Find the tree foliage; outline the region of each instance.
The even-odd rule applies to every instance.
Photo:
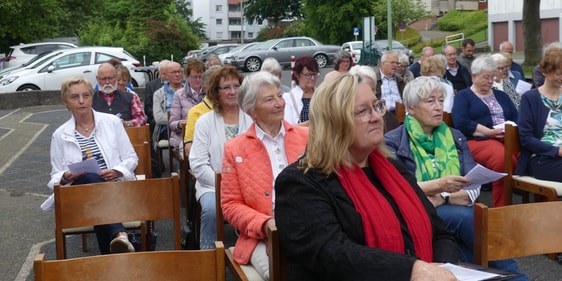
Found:
[[[402,23],[408,25],[427,16],[428,14],[425,10],[425,5],[419,0],[392,0],[392,28],[393,32],[399,29],[399,25]],[[387,0],[377,0],[373,5],[374,14],[378,30],[377,33],[377,38],[388,38],[388,25],[387,4]]]
[[[300,10],[301,6],[301,1],[299,0],[247,0],[244,9],[244,15],[250,24],[267,20],[270,26],[276,26],[284,19],[297,19],[301,18]]]

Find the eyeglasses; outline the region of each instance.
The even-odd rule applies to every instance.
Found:
[[[240,86],[241,85],[229,85],[231,86],[217,87],[219,90],[227,91],[230,90],[236,91],[239,90]]]
[[[502,70],[507,70],[507,66],[503,66],[501,67],[497,67],[497,70],[501,71]]]
[[[314,72],[310,72],[308,73],[303,73],[302,75],[306,77],[306,78],[311,80],[314,79],[318,78],[319,74],[319,73]]]
[[[201,75],[191,75],[187,77],[191,78],[189,79],[198,80],[202,80],[203,76]]]
[[[386,61],[386,63],[389,63],[393,65],[399,65],[399,62],[397,61]]]
[[[183,71],[179,70],[175,71],[171,71],[167,73],[177,75],[182,74],[183,76]]]
[[[368,121],[371,116],[375,112],[379,113],[383,117],[386,112],[386,104],[385,100],[380,99],[382,100],[378,100],[371,106],[361,107],[359,110],[354,113],[356,117],[357,117],[362,121]]]
[[[113,77],[97,77],[98,80],[103,82],[107,82],[105,81],[109,82],[113,81],[117,78],[115,76]]]

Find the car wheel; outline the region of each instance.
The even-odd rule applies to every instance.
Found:
[[[27,91],[40,90],[37,86],[33,85],[22,85],[24,86],[20,86],[17,90],[18,91]]]
[[[328,60],[327,56],[322,54],[319,54],[314,57],[314,58],[317,63],[319,67],[320,68],[324,68],[328,64]]]
[[[255,57],[249,57],[245,62],[245,67],[246,71],[253,72],[259,71],[261,68],[261,61],[259,58]]]
[[[136,88],[136,87],[140,87],[138,85],[138,83],[135,79],[131,79],[132,86]]]
[[[409,58],[409,63],[410,65],[414,63],[414,58],[415,57],[411,56]]]

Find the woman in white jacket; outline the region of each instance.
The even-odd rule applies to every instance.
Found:
[[[295,65],[295,70],[292,79],[295,80],[297,85],[290,91],[282,95],[285,100],[285,120],[292,124],[296,124],[308,121],[308,110],[310,103],[310,101],[314,93],[319,74],[319,67],[315,60],[310,56],[304,56],[296,60]]]
[[[113,115],[97,112],[92,109],[93,88],[90,82],[82,77],[73,77],[65,80],[61,87],[61,97],[65,105],[72,114],[71,118],[57,129],[52,136],[50,156],[52,168],[50,180],[48,186],[52,189],[57,181],[62,185],[75,185],[107,181],[130,180],[134,179],[134,170],[138,163],[138,158],[119,118]],[[128,239],[127,234],[122,224],[99,225],[94,227],[100,251],[103,254],[135,251]],[[100,171],[71,172],[68,165],[94,159]],[[52,209],[54,201],[52,196],[41,206],[45,210]]]
[[[224,143],[247,130],[254,120],[239,108],[237,100],[240,87],[243,77],[236,68],[226,66],[217,70],[212,74],[208,86],[209,90],[207,96],[213,105],[213,110],[201,116],[196,122],[193,143],[189,155],[190,168],[196,180],[196,197],[201,206],[201,218],[200,249],[212,249],[216,240],[216,214],[215,191],[215,171],[221,171],[224,148]]]

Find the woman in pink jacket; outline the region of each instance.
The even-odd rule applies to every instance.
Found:
[[[259,72],[244,78],[238,97],[238,104],[255,121],[245,134],[240,135],[226,143],[224,152],[221,189],[221,203],[225,219],[239,231],[240,235],[235,245],[234,258],[239,264],[251,264],[265,280],[269,280],[269,267],[265,241],[267,224],[274,223],[273,214],[275,196],[273,186],[276,176],[287,166],[298,159],[304,152],[308,137],[308,127],[294,126],[284,121],[284,110],[285,102],[282,96],[279,79],[268,72]]]

